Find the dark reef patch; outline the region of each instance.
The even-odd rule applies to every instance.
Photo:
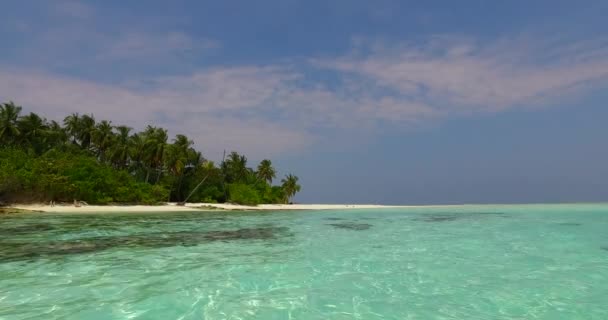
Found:
[[[414,219],[417,221],[430,222],[445,222],[457,220],[459,217],[456,215],[430,215],[422,217]],[[459,218],[463,218],[466,216],[463,216]]]
[[[475,212],[471,214],[480,215],[503,215],[506,213],[502,212]]]
[[[579,226],[583,225],[581,223],[571,222],[565,222],[561,223],[557,223],[558,225],[565,226]]]
[[[480,219],[501,218],[508,218],[509,216],[502,212],[458,212],[456,213],[433,213],[420,215],[414,218],[415,221],[430,222],[448,222],[463,219]]]
[[[335,221],[340,221],[345,220],[344,218],[334,217],[326,217],[328,218],[324,218],[324,220]]]
[[[232,231],[212,231],[204,234],[204,239],[211,241],[219,241],[242,240],[265,240],[277,238],[277,234],[282,232],[284,233],[288,231],[288,228],[284,227],[260,227],[258,228],[245,228]]]
[[[333,228],[352,230],[360,231],[369,229],[373,226],[371,224],[361,223],[343,222],[345,223],[339,223],[327,224],[329,225],[335,227]]]
[[[0,227],[0,234],[4,236],[10,236],[26,234],[35,233],[53,230],[55,229],[52,224],[36,223],[34,224],[28,224],[17,226],[4,227]]]
[[[602,246],[601,249],[607,251],[608,251],[608,246]]]
[[[189,215],[181,214],[177,214],[169,216],[157,215],[152,214],[146,215],[141,215],[135,214],[128,216],[120,215],[98,216],[85,215],[63,216],[59,221],[52,219],[52,215],[45,215],[45,217],[38,217],[31,215],[27,217],[19,216],[7,216],[0,220],[0,235],[6,236],[31,234],[47,232],[65,233],[78,232],[90,230],[112,231],[124,229],[127,226],[136,226],[143,229],[154,228],[168,224],[178,223],[182,223],[190,225],[203,224],[207,225],[219,223],[223,221],[232,220],[229,216],[216,213],[210,214]]]
[[[203,232],[193,232],[189,231],[162,233],[137,234],[125,236],[98,237],[74,240],[42,242],[22,242],[0,241],[0,262],[27,260],[38,258],[97,252],[114,248],[158,248],[178,246],[194,246],[204,243],[219,241],[254,240],[270,240],[292,235],[287,227],[260,227],[258,228],[245,228],[234,230],[223,230]]]

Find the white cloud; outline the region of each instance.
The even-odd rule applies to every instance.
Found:
[[[294,130],[287,125],[256,119],[216,118],[200,117],[188,117],[181,120],[179,126],[172,131],[185,133],[190,137],[195,137],[196,145],[212,159],[218,159],[223,151],[237,150],[255,159],[261,159],[288,152],[300,152],[313,144],[317,138],[316,136],[299,130]]]
[[[102,73],[109,71],[120,77],[128,76],[126,69],[130,71],[137,70],[144,74],[148,69],[156,67],[167,71],[168,66],[175,67],[184,66],[202,56],[212,55],[221,49],[221,43],[211,38],[194,36],[174,29],[162,29],[145,27],[130,20],[128,16],[118,15],[103,15],[93,6],[82,1],[60,0],[40,4],[32,9],[35,15],[10,15],[0,22],[0,26],[11,31],[9,36],[15,39],[9,42],[18,44],[3,48],[4,57],[9,61],[0,61],[3,65],[21,65],[29,67],[39,67],[46,70],[77,70],[81,72]],[[155,17],[155,26],[165,23],[171,17]],[[42,18],[32,18],[39,14]]]
[[[143,84],[137,86],[169,99],[191,105],[197,105],[198,110],[210,111],[214,110],[219,111],[227,109],[237,109],[257,107],[264,103],[274,95],[276,91],[283,90],[289,81],[295,79],[297,75],[277,67],[260,67],[246,66],[244,67],[236,67],[214,68],[202,70],[190,75],[155,78]]]
[[[521,40],[504,40],[484,45],[460,39],[437,38],[422,46],[386,47],[375,45],[372,53],[368,55],[354,55],[316,61],[316,65],[343,73],[345,77],[360,76],[376,84],[375,88],[388,88],[407,98],[445,112],[497,111],[515,107],[545,103],[549,103],[570,88],[602,83],[608,76],[608,45],[603,41],[561,45],[543,46],[542,42],[531,43]]]
[[[463,38],[438,37],[421,46],[358,43],[351,53],[344,56],[314,60],[310,63],[279,63],[266,66],[242,66],[199,68],[189,74],[158,77],[124,77],[125,81],[108,84],[61,75],[48,71],[35,72],[17,67],[0,69],[0,100],[12,100],[51,118],[63,116],[72,112],[93,113],[99,118],[109,119],[138,128],[149,123],[169,128],[172,133],[185,133],[192,137],[202,151],[217,155],[225,148],[246,151],[253,157],[263,157],[287,151],[301,150],[320,141],[334,141],[336,136],[349,136],[348,132],[374,133],[390,128],[405,128],[456,115],[495,112],[507,109],[550,104],[564,97],[583,92],[585,88],[601,85],[608,76],[608,46],[603,42],[584,42],[565,45],[506,39],[487,44]],[[175,56],[177,51],[186,50],[193,44],[189,39],[178,34],[151,38],[132,34],[111,43],[110,50],[95,50],[112,57],[134,57],[140,54]],[[158,51],[143,49],[158,47],[172,42],[174,50]],[[317,75],[315,71],[332,72],[332,81]]]
[[[33,111],[52,119],[59,120],[73,112],[94,114],[98,119],[110,119],[116,124],[125,124],[141,129],[146,123],[166,127],[174,134],[183,133],[190,135],[202,150],[217,155],[225,148],[229,150],[249,151],[254,156],[266,156],[289,150],[301,149],[309,145],[315,137],[300,126],[292,126],[253,116],[222,114],[224,110],[234,108],[259,108],[262,103],[273,94],[274,88],[279,84],[281,76],[263,68],[257,69],[249,67],[241,69],[216,70],[209,73],[180,78],[163,79],[154,85],[153,89],[141,90],[118,85],[106,85],[75,78],[17,70],[0,69],[0,85],[3,89],[0,100],[12,100],[26,107],[26,111]]]

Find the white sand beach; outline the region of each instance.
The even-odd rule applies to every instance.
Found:
[[[73,205],[59,204],[52,206],[48,204],[20,204],[11,205],[12,208],[31,211],[44,212],[71,213],[98,213],[121,212],[174,212],[216,210],[333,210],[356,209],[385,208],[390,208],[407,207],[405,206],[366,205],[338,204],[266,204],[255,206],[249,206],[232,204],[214,203],[189,203],[182,206],[175,203],[168,203],[163,205],[82,205],[78,207]]]

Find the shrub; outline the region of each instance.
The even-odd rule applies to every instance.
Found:
[[[247,205],[256,205],[262,203],[262,200],[256,189],[252,186],[244,184],[239,183],[229,184],[228,189],[230,202],[238,204]]]

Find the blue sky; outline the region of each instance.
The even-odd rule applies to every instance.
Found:
[[[150,122],[190,136],[208,159],[219,160],[223,149],[243,151],[253,163],[269,156],[283,174],[288,170],[301,177],[303,188],[297,202],[419,204],[599,201],[608,199],[608,125],[608,35],[608,2],[604,1],[250,1],[8,1],[2,3],[3,18],[0,22],[0,101],[12,100],[53,120],[72,112],[88,113],[139,129]]]

